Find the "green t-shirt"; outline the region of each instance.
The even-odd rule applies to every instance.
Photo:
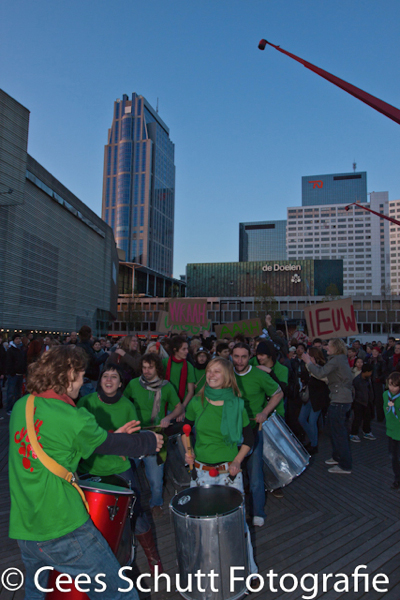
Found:
[[[195,380],[195,393],[199,392],[206,382],[205,373],[205,369],[198,369],[194,366]]]
[[[272,370],[278,379],[280,381],[284,383],[288,384],[289,376],[289,369],[284,365],[283,365],[278,361],[277,360]]]
[[[195,456],[198,461],[209,464],[218,464],[234,460],[238,452],[238,447],[231,447],[226,444],[221,433],[221,424],[223,405],[219,406],[211,404],[205,399],[203,407],[200,396],[195,396],[188,405],[186,412],[186,418],[191,421],[195,422],[196,433]],[[243,421],[243,428],[249,424],[249,417],[245,408],[242,415]]]
[[[288,384],[289,373],[289,369],[278,361],[277,360],[272,369],[272,370],[278,379],[282,382]],[[259,366],[259,362],[256,356],[250,359],[249,364],[255,367]]]
[[[27,439],[25,409],[28,394],[15,403],[10,420],[9,475],[11,498],[11,504],[9,536],[14,539],[42,541],[58,538],[72,532],[86,522],[89,516],[79,494],[73,486],[44,467],[33,452]],[[45,399],[40,397],[35,399],[35,409],[34,422],[39,443],[48,455],[71,472],[75,472],[81,458],[87,458],[106,440],[107,432],[98,425],[94,417],[84,409],[78,409],[58,399]]]
[[[146,427],[153,424],[157,426],[166,415],[166,405],[169,411],[173,411],[180,401],[175,389],[171,383],[167,383],[161,390],[161,397],[160,410],[154,423],[151,422],[151,416],[153,407],[155,392],[149,391],[142,387],[138,378],[132,380],[126,388],[124,393],[126,397],[130,399],[133,403],[137,412],[142,427]]]
[[[251,365],[249,370],[246,374],[242,375],[235,373],[237,383],[245,403],[245,407],[251,420],[266,407],[266,396],[271,397],[280,389],[277,383],[265,372]],[[284,417],[284,407],[282,399],[276,408],[277,413]],[[252,428],[255,428],[258,424],[253,420],[250,421]]]
[[[179,393],[179,388],[180,376],[183,365],[183,362],[179,363],[172,361],[171,371],[170,376],[170,382],[174,387],[177,393]],[[185,398],[188,392],[187,383],[196,383],[195,374],[193,365],[188,361],[186,361],[188,370],[187,373],[187,379],[185,393]],[[165,358],[162,362],[166,373],[167,368],[169,359]],[[183,397],[182,401],[185,399]]]
[[[394,405],[395,413],[393,413],[393,408],[388,406],[389,398],[388,394],[388,390],[386,390],[383,395],[383,404],[384,412],[386,420],[386,430],[387,436],[395,440],[400,440],[400,397],[394,400]]]
[[[97,393],[92,393],[80,399],[77,404],[78,408],[84,408],[93,415],[99,425],[109,432],[113,432],[120,427],[129,421],[134,420],[139,420],[135,409],[132,404],[126,397],[122,396],[118,402],[114,404],[108,404],[101,401]],[[122,473],[130,468],[130,463],[128,457],[112,455],[93,454],[85,460],[82,460],[79,466],[79,473],[89,473],[104,476]]]

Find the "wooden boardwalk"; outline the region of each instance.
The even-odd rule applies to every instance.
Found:
[[[353,471],[351,475],[331,475],[323,461],[330,457],[330,444],[325,433],[321,435],[319,453],[314,456],[308,470],[284,490],[284,498],[278,500],[269,494],[266,508],[268,517],[264,527],[251,530],[256,562],[263,579],[271,568],[278,576],[275,581],[278,592],[270,593],[268,578],[262,591],[251,595],[255,598],[269,598],[297,600],[303,598],[378,600],[383,597],[387,600],[400,600],[400,530],[399,509],[400,493],[389,489],[393,479],[387,447],[384,425],[373,422],[372,427],[377,441],[362,440],[359,444],[352,443],[353,459]],[[0,549],[0,574],[9,567],[23,568],[17,544],[7,536],[9,507],[7,459],[8,447],[8,420],[3,409],[0,414],[5,417],[0,423],[0,534],[2,543]],[[166,515],[155,522],[155,533],[165,571],[171,576],[172,588],[169,594],[162,583],[158,593],[140,594],[141,598],[177,600],[182,597],[175,591],[176,556],[175,541],[167,510]],[[299,587],[295,591],[285,592],[279,584],[279,578],[290,573],[299,579],[307,573],[319,574],[318,592],[315,596]],[[366,592],[361,578],[359,592],[354,591],[353,579],[349,577],[350,592],[344,592],[343,577],[339,578],[339,573],[350,576],[358,565],[366,565],[370,578],[370,591]],[[383,572],[389,579],[386,594],[372,590],[372,576]],[[147,562],[140,546],[137,551],[134,575],[148,572]],[[0,585],[0,600],[22,600],[24,596],[23,588],[16,592],[9,592]],[[328,580],[328,591],[324,593],[322,587],[322,573],[337,575]],[[175,492],[173,484],[168,481],[165,491],[166,504]],[[293,586],[293,579],[288,577],[282,583],[288,590]],[[305,587],[310,590],[314,585],[309,577],[305,582]],[[149,493],[143,493],[143,505],[147,506]],[[335,582],[340,586],[338,592],[332,588]]]

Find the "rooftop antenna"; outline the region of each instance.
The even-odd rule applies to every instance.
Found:
[[[159,98],[157,98],[157,102],[156,109],[157,115],[159,112]]]
[[[356,169],[357,165],[354,159],[353,166],[353,171],[356,172]]]

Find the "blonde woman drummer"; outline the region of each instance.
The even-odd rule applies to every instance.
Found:
[[[244,400],[240,396],[240,391],[237,385],[232,364],[227,360],[219,357],[210,361],[206,368],[206,382],[197,396],[192,399],[187,408],[185,422],[196,429],[196,443],[193,450],[188,450],[188,438],[183,434],[182,439],[185,449],[185,459],[188,464],[195,468],[197,477],[191,482],[191,486],[201,485],[225,485],[237,488],[243,494],[244,490],[241,468],[242,461],[252,448],[254,441],[254,436],[244,404]],[[258,572],[254,560],[249,531],[246,524],[249,559],[251,572]]]

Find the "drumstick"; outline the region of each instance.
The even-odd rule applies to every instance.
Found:
[[[183,427],[183,431],[187,439],[187,449],[193,456],[193,453],[190,440],[191,427],[189,424],[185,424]],[[189,465],[189,469],[191,473],[193,469],[193,465]]]

